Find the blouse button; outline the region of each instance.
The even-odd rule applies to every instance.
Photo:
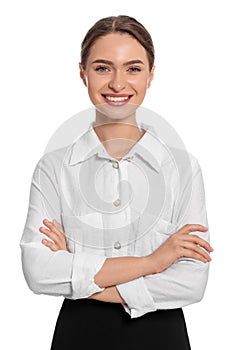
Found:
[[[119,163],[116,161],[115,161],[112,166],[114,167],[112,168],[118,169],[119,167]]]
[[[120,249],[121,247],[121,243],[117,241],[117,242],[114,243],[114,248],[116,249]]]
[[[119,199],[115,200],[113,203],[116,207],[120,205],[121,204],[121,200]]]

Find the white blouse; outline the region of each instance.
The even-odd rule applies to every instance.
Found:
[[[28,286],[34,293],[65,297],[71,299],[86,298],[105,289],[95,284],[94,277],[102,267],[107,258],[126,256],[145,256],[157,249],[169,236],[187,223],[194,223],[208,226],[205,202],[205,194],[201,169],[197,160],[191,153],[175,148],[166,146],[158,136],[152,126],[140,123],[139,127],[145,130],[145,134],[119,162],[111,156],[99,139],[91,123],[87,131],[70,145],[44,154],[37,163],[32,177],[27,218],[20,242],[23,270]],[[168,309],[181,307],[200,301],[204,294],[208,278],[209,264],[188,258],[181,258],[161,273],[147,275],[115,286],[127,304],[122,304],[124,309],[132,318],[139,317],[149,312],[159,309]],[[54,252],[40,242],[43,238],[50,239],[38,230],[44,218],[57,221],[66,235],[69,251],[61,250]],[[209,232],[193,232],[209,242]]]

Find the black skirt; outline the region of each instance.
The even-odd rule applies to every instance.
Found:
[[[129,314],[124,310],[122,304],[104,302],[92,299],[81,299],[73,300],[65,298],[61,307],[55,327],[54,333],[50,350],[87,350],[91,349],[114,350],[120,349],[127,350],[145,350],[149,349],[162,350],[191,350],[188,337],[186,325],[182,308],[166,310],[159,310],[145,314],[137,318],[131,318]]]

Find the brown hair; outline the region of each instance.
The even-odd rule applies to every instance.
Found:
[[[155,55],[154,52],[154,47],[151,36],[144,26],[132,17],[121,15],[119,16],[114,16],[108,17],[101,19],[94,24],[89,30],[86,35],[81,44],[81,62],[83,69],[85,69],[89,53],[92,46],[97,39],[111,33],[126,33],[137,39],[140,44],[145,48],[148,57],[150,70],[152,69],[154,62]]]

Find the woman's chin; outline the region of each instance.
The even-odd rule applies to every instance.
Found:
[[[132,103],[129,102],[121,105],[115,105],[108,103],[96,104],[95,107],[97,111],[106,117],[110,118],[111,119],[116,119],[120,120],[121,119],[125,119],[135,114],[136,109],[140,106],[139,105]]]

